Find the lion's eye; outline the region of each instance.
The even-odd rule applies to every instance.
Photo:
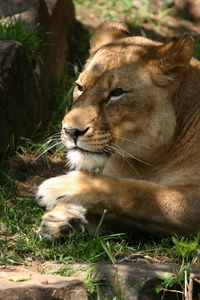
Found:
[[[106,98],[106,99],[101,102],[102,103],[109,103],[109,101],[115,101],[123,97],[125,93],[127,93],[130,91],[126,91],[121,88],[117,88],[113,89],[110,93]]]
[[[120,96],[124,94],[124,90],[121,88],[117,88],[113,90],[110,94],[111,97],[115,97]]]
[[[81,84],[76,83],[76,85],[78,89],[78,91],[83,92],[83,86],[79,85]]]
[[[125,92],[122,88],[115,88],[109,95],[109,100],[117,100],[123,97],[123,96]]]

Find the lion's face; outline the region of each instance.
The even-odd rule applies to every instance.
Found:
[[[68,157],[72,167],[78,169],[92,169],[98,165],[102,165],[105,159],[117,153],[127,157],[135,157],[139,160],[144,160],[150,163],[155,159],[155,154],[168,144],[173,137],[176,124],[176,119],[172,101],[172,97],[178,87],[185,69],[181,60],[179,69],[170,64],[174,64],[172,52],[168,62],[166,56],[174,45],[160,44],[141,37],[129,37],[126,28],[115,23],[104,23],[91,42],[91,55],[83,71],[78,78],[76,87],[74,91],[74,102],[72,108],[63,119],[62,134],[62,140],[68,151]],[[115,35],[109,39],[110,34]],[[111,31],[110,27],[115,26]],[[119,31],[120,35],[115,34]]]

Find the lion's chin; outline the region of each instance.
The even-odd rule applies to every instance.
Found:
[[[69,163],[70,169],[74,170],[86,170],[91,171],[95,169],[96,167],[103,166],[105,161],[105,156],[101,154],[85,152],[77,149],[72,149],[74,150],[69,150],[67,153],[67,159]]]

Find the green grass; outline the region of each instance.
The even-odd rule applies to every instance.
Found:
[[[30,29],[27,23],[26,22],[19,19],[13,19],[9,17],[5,18],[1,18],[0,21],[0,40],[13,40],[18,41],[22,44],[27,55],[29,59],[33,59],[36,55],[38,56],[37,52],[40,44],[39,31],[39,24],[34,26]]]

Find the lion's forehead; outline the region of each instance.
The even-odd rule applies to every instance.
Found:
[[[142,60],[144,56],[148,56],[149,52],[152,56],[152,53],[160,43],[147,39],[143,37],[127,37],[110,44],[105,45],[101,48],[90,58],[85,66],[84,70],[93,70],[100,71],[101,68],[106,69],[112,69],[113,67],[117,67],[123,64],[134,63],[138,62],[138,60]]]
[[[141,53],[141,47],[136,45],[132,45],[128,48],[122,47],[113,46],[109,48],[108,46],[102,48],[102,49],[98,50],[96,54],[91,58],[90,58],[85,67],[83,71],[79,76],[79,80],[82,84],[87,86],[91,86],[101,77],[108,73],[111,73],[119,78],[124,79],[124,75],[128,76],[129,70],[131,65],[132,70],[140,72],[141,67],[143,70],[143,59]],[[141,71],[144,72],[144,70]]]
[[[88,60],[88,62],[85,67],[84,71],[88,71],[90,70],[98,72],[104,72],[106,69],[107,71],[129,63],[134,63],[138,62],[139,59],[141,59],[141,47],[140,47],[136,45],[125,46],[127,47],[114,45],[110,46],[108,45],[98,50],[96,54]]]

